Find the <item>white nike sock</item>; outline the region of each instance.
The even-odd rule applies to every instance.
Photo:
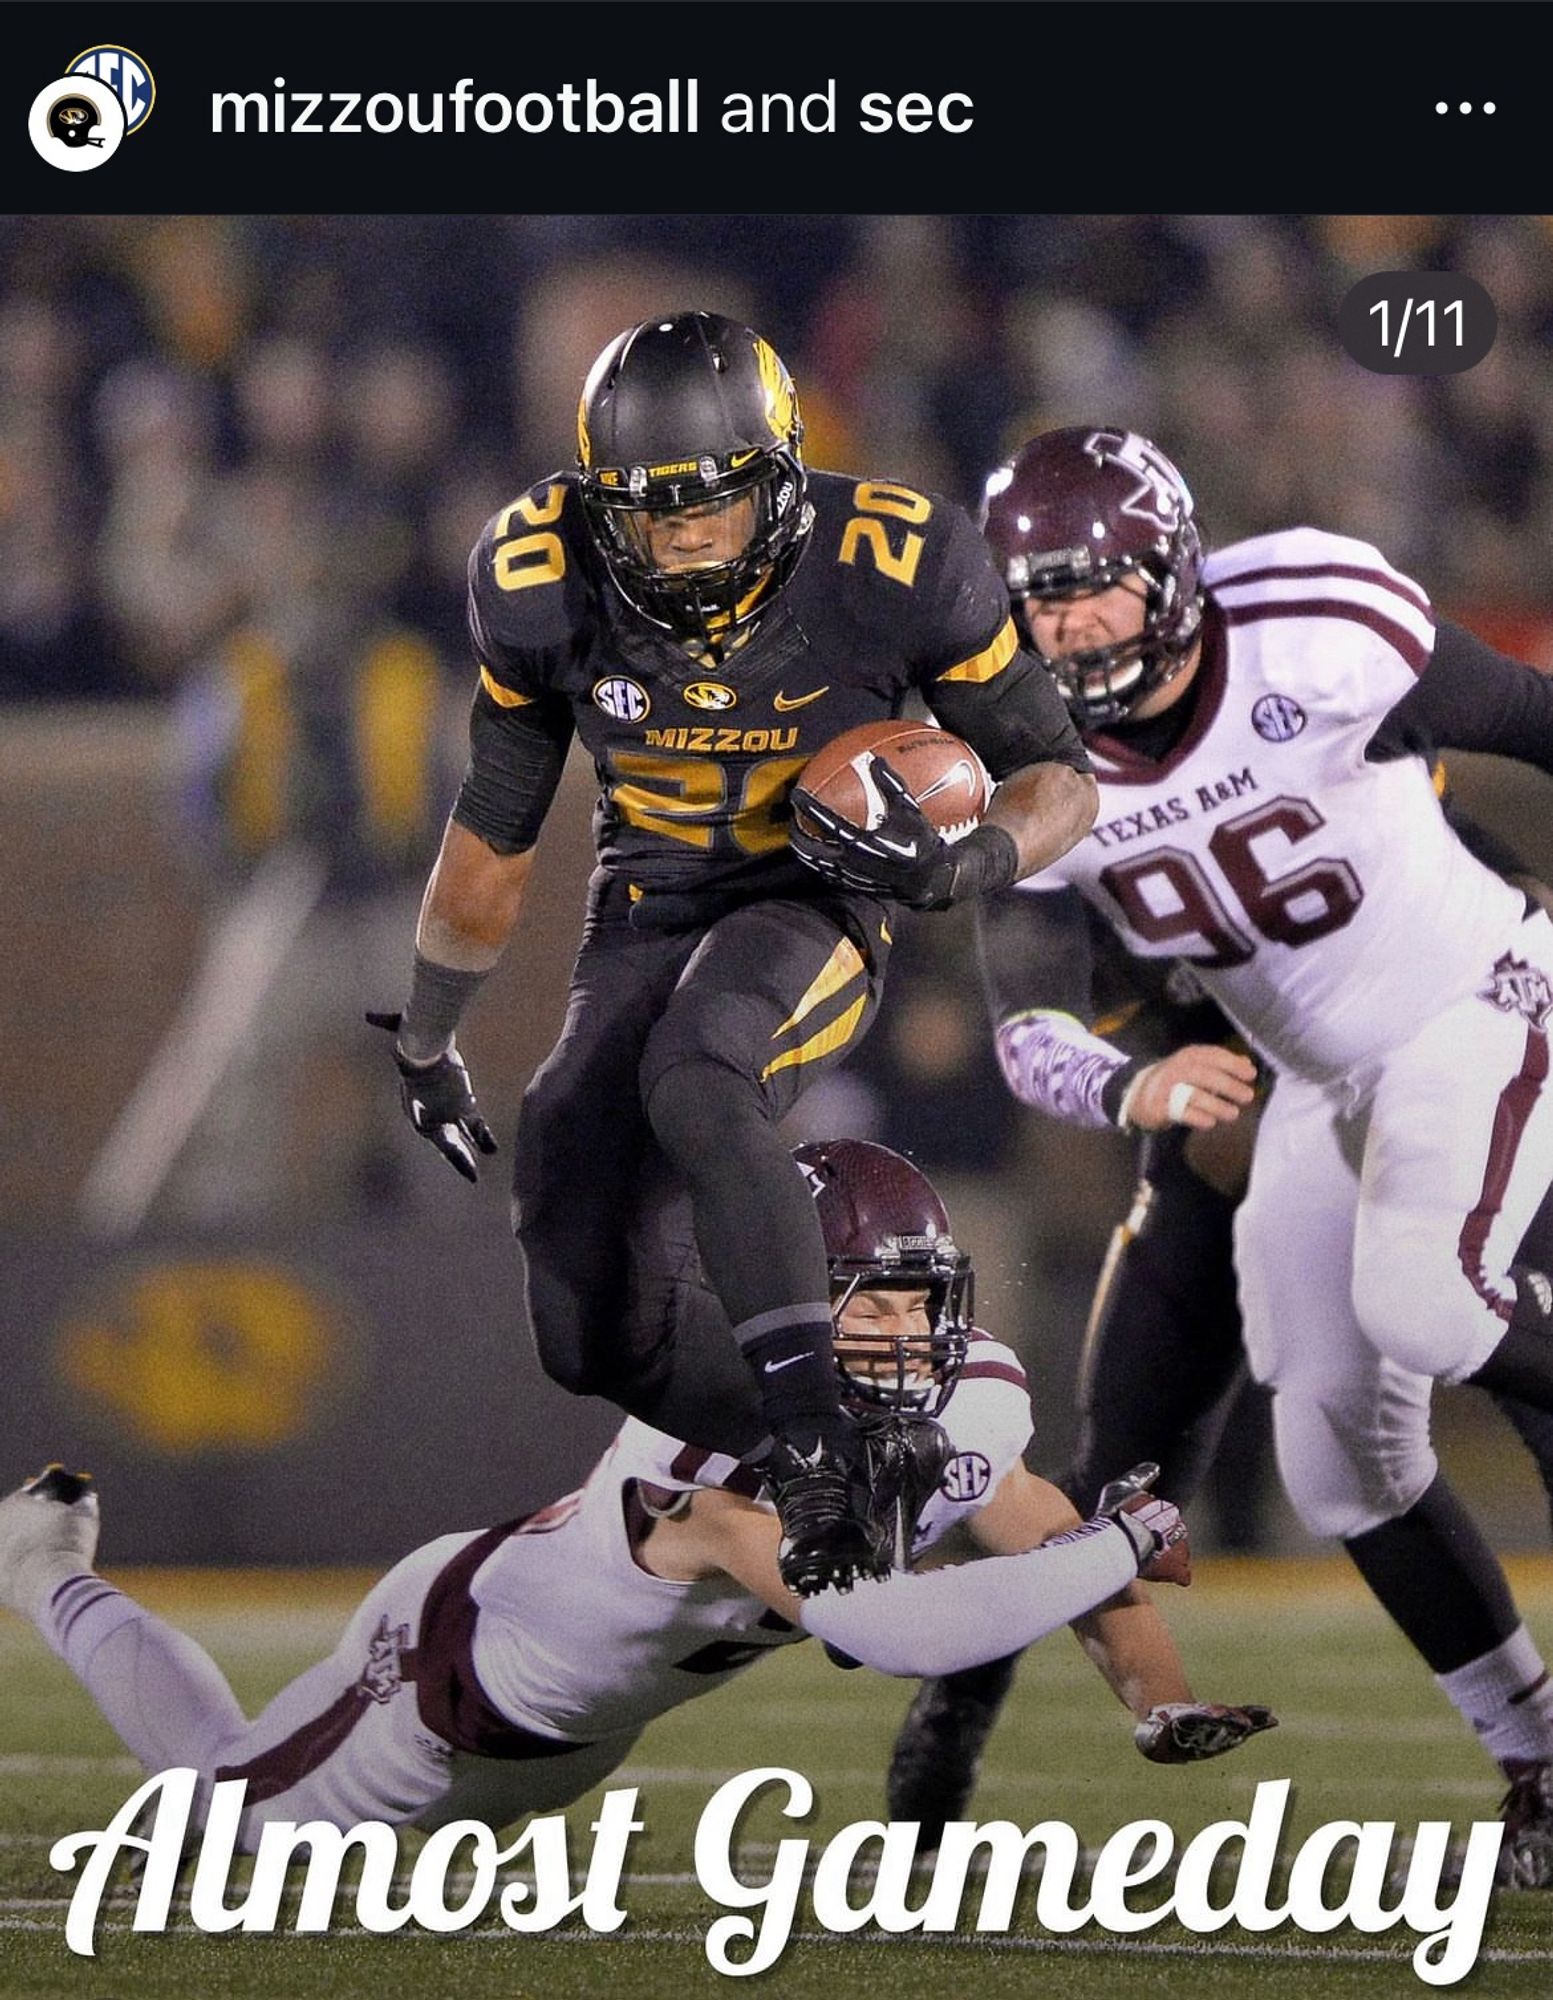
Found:
[[[1553,1761],[1553,1683],[1537,1646],[1522,1624],[1497,1648],[1449,1673],[1435,1676],[1438,1684],[1473,1729],[1486,1750],[1503,1764],[1506,1760]]]
[[[75,1673],[126,1747],[152,1773],[180,1764],[208,1770],[218,1761],[219,1747],[247,1725],[242,1711],[217,1665],[198,1644],[93,1573],[83,1571],[61,1582],[41,1604],[36,1621],[44,1639]]]

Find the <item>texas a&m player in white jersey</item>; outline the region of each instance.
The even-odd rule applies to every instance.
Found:
[[[1234,1238],[1247,1351],[1254,1374],[1272,1388],[1280,1474],[1307,1528],[1340,1541],[1507,1774],[1505,1879],[1553,1884],[1553,1689],[1492,1552],[1439,1477],[1428,1424],[1432,1383],[1470,1381],[1553,1410],[1553,1293],[1546,1276],[1512,1261],[1553,1174],[1553,1095],[1545,1087],[1553,996],[1553,924],[1541,906],[1471,855],[1444,818],[1429,772],[1437,747],[1503,753],[1553,770],[1553,682],[1434,616],[1424,590],[1365,542],[1303,526],[1206,553],[1183,476],[1152,442],[1124,430],[1075,427],[1036,436],[989,479],[983,524],[1026,630],[1050,665],[1078,723],[1102,792],[1094,827],[1067,855],[1002,898],[1031,925],[1028,1008],[997,1028],[1004,1075],[1021,1099],[1080,1125],[1211,1129],[1252,1101],[1253,1065],[1230,1047],[1196,1044],[1144,1063],[1090,1034],[1082,898],[1143,958],[1182,958],[1275,1076]]]
[[[1028,1386],[1014,1353],[972,1326],[972,1269],[929,1182],[897,1153],[848,1139],[798,1149],[827,1240],[844,1402],[867,1456],[873,1501],[909,1563],[961,1525],[992,1560],[912,1571],[800,1599],[781,1582],[777,1513],[745,1461],[684,1444],[629,1418],[582,1488],[523,1520],[431,1541],[395,1567],[363,1600],[332,1657],[306,1671],[249,1722],[211,1658],[94,1571],[98,1500],[88,1481],[56,1467],[0,1502],[0,1601],[33,1620],[148,1771],[194,1765],[205,1780],[246,1779],[245,1847],[270,1820],[439,1825],[470,1816],[494,1825],[575,1800],[617,1768],[647,1722],[812,1633],[841,1661],[904,1676],[949,1672],[1024,1644],[1069,1621],[1134,1719],[1137,1746],[1156,1763],[1218,1756],[1274,1722],[1269,1710],[1195,1702],[1167,1627],[1136,1580],[1189,1582],[1189,1547],[1177,1509],[1148,1492],[1153,1466],[1113,1482],[1088,1523],[1021,1459],[1031,1428]]]

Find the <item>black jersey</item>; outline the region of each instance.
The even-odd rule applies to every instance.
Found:
[[[815,519],[797,566],[745,640],[720,657],[696,654],[644,620],[615,592],[585,523],[574,477],[558,473],[495,515],[471,555],[469,620],[480,676],[472,728],[475,756],[454,814],[500,851],[516,852],[535,838],[573,731],[592,759],[601,788],[594,830],[600,863],[648,897],[689,892],[826,895],[826,885],[789,852],[787,794],[810,755],[847,728],[900,715],[914,696],[979,752],[995,779],[1031,762],[1056,759],[1087,771],[1089,763],[1046,668],[1020,645],[995,563],[969,515],[955,503],[896,484],[814,472],[808,486]]]

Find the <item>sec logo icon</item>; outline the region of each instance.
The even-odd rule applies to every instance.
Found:
[[[150,116],[156,97],[156,84],[149,67],[137,53],[120,45],[100,44],[82,51],[68,66],[68,75],[91,77],[111,88],[119,98],[125,115],[125,137],[136,133]]]
[[[978,1500],[987,1490],[991,1481],[991,1468],[988,1459],[978,1451],[959,1453],[948,1464],[941,1478],[940,1489],[951,1502],[966,1503]]]

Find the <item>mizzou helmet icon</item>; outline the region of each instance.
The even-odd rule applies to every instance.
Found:
[[[49,132],[70,147],[92,146],[101,147],[106,143],[106,135],[96,130],[103,122],[98,107],[83,95],[71,94],[59,98],[50,109],[47,120]]]
[[[97,168],[115,155],[127,131],[124,104],[111,85],[95,75],[74,73],[56,78],[36,93],[28,117],[28,133],[34,149],[45,163],[62,171],[74,173]]]

